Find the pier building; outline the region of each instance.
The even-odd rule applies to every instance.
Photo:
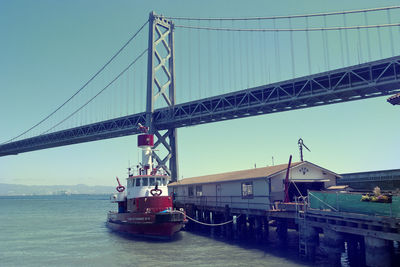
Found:
[[[317,253],[324,252],[330,263],[339,265],[343,253],[347,253],[349,260],[369,266],[395,266],[392,257],[394,248],[400,245],[400,195],[390,195],[390,202],[362,202],[363,193],[349,191],[349,187],[337,185],[342,180],[341,175],[316,165],[308,161],[291,163],[288,175],[290,183],[288,190],[289,198],[285,200],[286,175],[288,168],[286,164],[184,179],[168,185],[169,193],[174,195],[174,207],[185,209],[187,216],[193,219],[186,226],[187,230],[207,232],[213,236],[223,236],[228,239],[243,240],[251,240],[268,243],[271,229],[275,230],[282,245],[287,241],[289,231],[297,231],[298,235],[299,255],[308,260],[313,261]]]
[[[169,184],[169,191],[173,191],[176,202],[205,206],[212,206],[216,208],[222,208],[254,210],[266,210],[273,209],[274,203],[283,202],[285,197],[285,177],[288,165],[282,164],[280,165],[223,173],[185,179]],[[307,196],[307,190],[323,190],[331,186],[336,185],[336,181],[340,178],[340,175],[307,161],[292,163],[290,167],[290,174],[289,199],[294,200],[295,197],[303,196]]]

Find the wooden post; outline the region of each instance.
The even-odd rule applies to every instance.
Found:
[[[387,240],[382,239],[369,236],[365,236],[364,238],[365,242],[365,252],[366,264],[367,266],[382,267],[391,266],[391,255],[389,245],[389,241]]]
[[[341,253],[343,249],[343,244],[344,240],[342,234],[333,230],[326,228],[323,229],[324,235],[323,243],[325,250],[326,248],[328,259],[330,264],[334,266],[340,266],[341,254]]]

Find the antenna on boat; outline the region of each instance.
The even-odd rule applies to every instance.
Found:
[[[302,138],[299,138],[298,143],[299,148],[300,152],[300,160],[303,161],[303,147],[307,149],[310,153],[311,152],[309,148],[305,145]]]

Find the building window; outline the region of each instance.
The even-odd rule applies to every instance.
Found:
[[[198,186],[196,186],[196,195],[197,197],[201,197],[202,195],[202,186],[200,185]]]
[[[188,195],[189,197],[193,197],[194,195],[194,190],[193,186],[189,186],[188,189]]]
[[[242,198],[253,198],[253,182],[245,182],[243,183],[242,184]]]

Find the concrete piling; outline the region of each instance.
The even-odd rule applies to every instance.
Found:
[[[384,267],[391,266],[391,252],[388,240],[386,240],[374,237],[369,236],[365,236],[364,238],[365,242],[365,255],[366,265],[372,267],[372,266],[377,267]]]
[[[324,234],[323,245],[326,251],[329,262],[332,266],[340,266],[341,254],[343,250],[344,243],[344,239],[342,235],[340,233],[330,229],[324,227],[323,232]]]

